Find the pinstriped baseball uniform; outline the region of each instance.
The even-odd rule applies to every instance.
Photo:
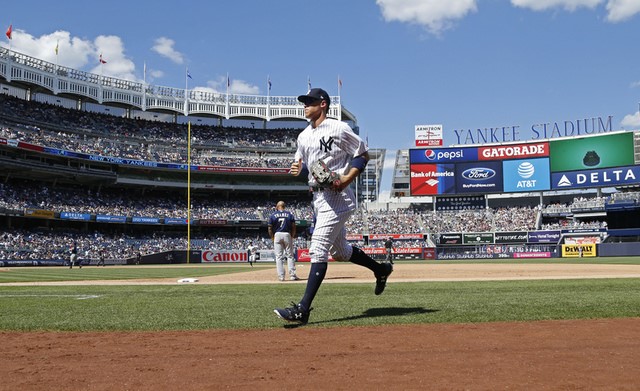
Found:
[[[328,189],[313,192],[313,207],[316,219],[311,247],[309,252],[312,262],[327,262],[329,253],[338,261],[348,261],[352,253],[352,248],[345,238],[346,233],[345,224],[356,207],[356,196],[351,188],[347,187],[344,191],[338,192]],[[316,129],[310,125],[299,135],[297,143],[298,147],[295,156],[296,161],[301,159],[306,166],[310,167],[317,161],[321,159],[326,162],[329,169],[341,174],[346,174],[352,159],[367,152],[367,148],[359,136],[354,133],[347,123],[326,117]],[[310,187],[316,185],[313,176],[309,174],[308,178]]]

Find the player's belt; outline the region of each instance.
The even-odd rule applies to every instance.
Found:
[[[329,190],[329,188],[325,188],[316,186],[310,186],[309,189],[312,192],[319,192]]]

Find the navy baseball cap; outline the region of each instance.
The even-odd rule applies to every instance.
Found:
[[[327,102],[327,106],[329,106],[331,101],[329,96],[327,92],[320,88],[311,88],[306,95],[301,95],[297,97],[299,101],[305,104],[316,101],[320,100],[324,100]]]

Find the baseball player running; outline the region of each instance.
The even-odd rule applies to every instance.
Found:
[[[336,261],[347,261],[369,268],[374,274],[376,281],[374,293],[378,295],[384,291],[387,279],[394,269],[390,263],[378,263],[360,249],[349,244],[346,239],[345,223],[356,208],[355,195],[349,185],[364,169],[369,159],[367,148],[362,140],[346,123],[326,117],[330,104],[330,97],[323,89],[313,88],[305,95],[298,96],[298,100],[304,104],[305,115],[311,123],[298,135],[296,154],[289,173],[295,176],[306,173],[313,196],[313,207],[316,221],[309,251],[311,266],[305,292],[300,302],[292,303],[291,307],[274,309],[275,314],[287,321],[304,324],[308,322],[311,305],[321,285],[327,270],[329,252]]]
[[[293,239],[296,234],[295,216],[289,211],[285,210],[285,201],[279,201],[276,205],[276,211],[271,214],[268,224],[268,232],[274,244],[274,249],[276,262],[278,281],[285,281],[285,275],[284,262],[286,258],[290,280],[294,281],[299,279],[296,274],[295,261],[293,250]]]

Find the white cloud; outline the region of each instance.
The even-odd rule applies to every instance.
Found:
[[[164,57],[165,57],[177,64],[184,64],[184,55],[174,49],[175,41],[169,38],[161,37],[156,39],[152,50]]]
[[[621,122],[621,124],[622,128],[627,129],[640,129],[640,112],[636,112],[638,113],[630,114],[626,115]]]
[[[593,9],[605,0],[511,0],[512,5],[523,8],[528,8],[535,11],[541,11],[556,8],[562,8],[568,11],[574,11],[579,8],[588,8]]]
[[[394,21],[411,23],[421,25],[434,35],[438,35],[453,26],[455,21],[464,18],[468,13],[477,11],[476,0],[450,0],[446,1],[436,0],[376,0],[377,5],[380,6],[384,19],[389,22]]]
[[[98,36],[95,41],[96,52],[95,57],[96,66],[89,72],[100,74],[102,71],[105,76],[110,76],[127,80],[136,81],[139,79],[135,76],[135,63],[125,56],[123,43],[120,37],[116,36]],[[99,59],[100,54],[107,63],[103,65],[99,64]]]
[[[594,9],[601,4],[606,3],[607,15],[607,21],[614,23],[624,21],[629,19],[640,12],[640,1],[636,0],[511,0],[512,5],[523,8],[527,8],[536,11],[542,11],[557,8],[561,8],[571,12],[581,8]]]
[[[636,0],[609,0],[606,7],[608,12],[607,19],[610,22],[614,23],[624,21],[630,18],[636,14],[640,13],[640,1]]]
[[[88,71],[99,74],[102,70],[104,75],[135,81],[139,79],[135,76],[135,65],[131,59],[126,56],[123,42],[119,36],[99,36],[93,41],[76,37],[72,37],[70,32],[60,30],[52,33],[36,37],[20,29],[13,29],[11,46],[12,50],[62,66],[82,70],[89,67]],[[107,62],[101,70],[99,59],[100,53]],[[56,57],[56,47],[59,49]]]
[[[88,64],[89,57],[94,50],[93,42],[75,37],[71,37],[70,33],[66,31],[57,31],[53,33],[35,37],[20,29],[13,29],[11,46],[13,50],[40,59],[63,66],[80,69]],[[57,44],[58,48],[58,53],[57,58],[55,50]]]

